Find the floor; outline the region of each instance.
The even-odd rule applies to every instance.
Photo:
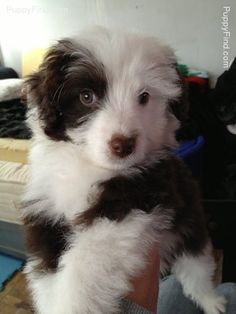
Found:
[[[29,293],[27,289],[25,277],[23,273],[21,272],[17,272],[13,277],[6,285],[4,289],[0,294],[0,314],[32,314],[33,312],[32,310],[31,312]]]

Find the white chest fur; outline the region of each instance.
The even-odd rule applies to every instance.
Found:
[[[38,141],[33,145],[30,156],[31,168],[31,178],[28,186],[28,190],[25,196],[26,200],[39,199],[46,199],[52,206],[51,210],[53,215],[59,216],[63,213],[68,220],[73,219],[75,215],[87,209],[88,207],[89,195],[94,188],[95,184],[111,177],[112,175],[111,171],[97,167],[90,163],[85,159],[81,157],[80,151],[72,144],[63,142],[54,144],[53,142],[49,141],[45,143],[45,139],[43,142]]]

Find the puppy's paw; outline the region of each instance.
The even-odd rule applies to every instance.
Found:
[[[206,298],[203,305],[204,311],[205,314],[220,314],[225,313],[226,309],[226,304],[227,302],[225,298],[221,296],[212,296]]]

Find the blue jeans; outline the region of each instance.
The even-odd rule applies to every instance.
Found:
[[[158,314],[203,314],[203,312],[196,307],[194,303],[183,295],[182,289],[181,285],[177,281],[174,276],[171,275],[163,279],[160,283],[158,303]],[[236,283],[225,283],[220,285],[216,289],[220,295],[224,295],[227,301],[227,307],[226,314],[236,314]]]

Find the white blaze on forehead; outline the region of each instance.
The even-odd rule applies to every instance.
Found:
[[[162,45],[155,39],[133,34],[126,34],[119,32],[109,32],[103,29],[95,29],[95,37],[91,31],[84,42],[103,65],[108,81],[107,102],[110,106],[114,106],[121,110],[124,110],[127,116],[129,109],[137,99],[138,94],[148,89],[150,93],[162,100],[166,100],[176,98],[180,93],[180,88],[177,83],[178,77],[175,68],[175,57],[173,51],[168,47]]]
[[[156,89],[160,89],[160,92],[163,96],[172,98],[177,96],[181,92],[176,84],[178,77],[175,68],[176,58],[172,49],[162,44],[155,38],[143,36],[139,34],[129,34],[117,31],[115,32],[109,32],[108,30],[101,28],[96,28],[92,31],[88,32],[84,35],[86,39],[81,40],[93,53],[104,66],[108,79],[111,83],[116,85],[117,81],[121,85],[126,86],[128,90],[142,88],[148,85]],[[119,93],[119,89],[115,88],[117,94]]]

